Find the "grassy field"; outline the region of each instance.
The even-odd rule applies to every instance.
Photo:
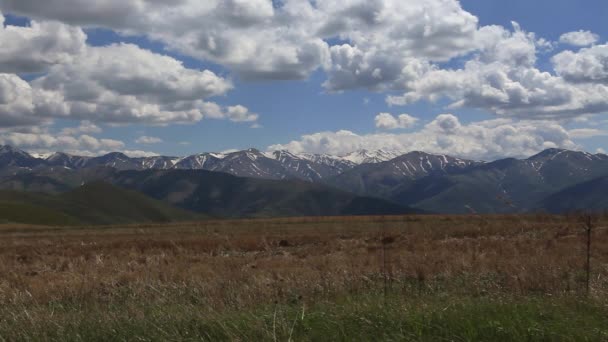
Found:
[[[297,341],[341,340],[484,341],[608,341],[608,229],[608,220],[599,220],[593,233],[590,286],[586,291],[586,237],[580,220],[575,217],[532,215],[528,216],[443,216],[308,218],[265,220],[215,221],[159,225],[83,227],[0,226],[0,341],[29,340],[89,341],[125,340],[160,341],[176,340]]]

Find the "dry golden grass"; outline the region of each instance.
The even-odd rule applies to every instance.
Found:
[[[575,217],[530,215],[526,216],[426,216],[392,217],[304,218],[264,220],[217,221],[165,225],[59,228],[20,226],[0,226],[0,306],[12,305],[31,306],[66,302],[89,303],[107,303],[125,300],[164,303],[195,302],[215,310],[249,307],[265,303],[311,302],[320,299],[351,294],[388,291],[392,294],[430,293],[473,296],[484,295],[528,295],[532,294],[575,295],[584,292],[585,239],[583,227]],[[593,236],[591,296],[604,299],[608,293],[608,229],[608,221],[599,221]]]

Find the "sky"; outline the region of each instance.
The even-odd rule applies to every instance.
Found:
[[[360,149],[384,149],[405,152],[417,150],[483,160],[528,156],[547,148],[566,148],[605,154],[608,146],[608,7],[606,0],[513,0],[509,1],[487,0],[183,0],[171,2],[150,0],[87,0],[0,0],[0,142],[37,153],[57,151],[94,156],[117,150],[135,156],[164,154],[176,156],[250,148],[339,155]]]

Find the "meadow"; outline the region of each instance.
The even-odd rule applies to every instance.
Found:
[[[489,216],[454,216],[422,215],[414,216],[293,218],[258,220],[216,220],[158,225],[62,227],[0,225],[0,341],[32,340],[51,341],[148,341],[219,340],[242,341],[396,340],[417,341],[608,341],[608,228],[608,217],[594,217],[591,239],[590,269],[587,274],[587,239],[584,220],[577,216],[521,215]]]

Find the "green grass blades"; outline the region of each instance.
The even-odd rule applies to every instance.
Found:
[[[103,341],[291,341],[564,341],[600,341],[608,339],[608,308],[598,302],[571,298],[530,297],[526,298],[495,298],[491,297],[471,298],[407,297],[391,295],[387,297],[371,294],[312,303],[300,301],[283,304],[271,304],[263,307],[240,310],[216,312],[210,308],[191,303],[175,303],[167,305],[131,301],[102,305],[51,305],[43,307],[5,307],[0,310],[0,340]]]

